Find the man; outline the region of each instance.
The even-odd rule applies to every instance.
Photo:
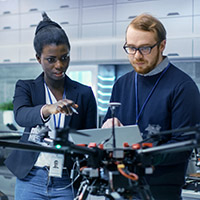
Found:
[[[133,71],[126,74],[117,80],[113,88],[112,94],[110,102],[120,102],[121,106],[115,109],[115,126],[138,124],[143,137],[144,138],[156,132],[174,129],[178,129],[183,127],[194,126],[200,122],[200,96],[199,91],[193,80],[186,74],[170,63],[167,57],[162,55],[166,45],[166,30],[160,21],[152,16],[147,14],[142,14],[134,19],[129,25],[126,32],[126,41],[124,46],[124,50],[128,55],[129,60],[134,69]],[[175,152],[161,155],[155,159],[154,165],[155,169],[152,175],[146,175],[145,177],[150,187],[151,193],[156,200],[177,200],[181,199],[181,189],[184,182],[188,159],[190,155],[191,151]],[[183,133],[173,133],[165,137],[161,141],[157,141],[157,145],[179,142],[189,138],[181,135]],[[102,128],[112,127],[111,111],[109,109],[105,117]]]

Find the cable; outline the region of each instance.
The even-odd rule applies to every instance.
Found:
[[[98,145],[103,144],[103,145],[110,140],[112,140],[110,139],[114,136],[111,134],[112,135],[108,138],[99,143]]]
[[[65,187],[56,189],[58,191],[63,190],[73,185],[75,181],[79,178],[80,174],[79,170],[78,172],[78,175],[73,179],[71,183],[66,186]],[[77,161],[78,162],[77,160],[73,165],[72,170],[76,170],[75,169],[76,164],[78,168],[79,165],[77,165]]]
[[[130,173],[128,174],[121,169],[125,167],[124,164],[118,164],[117,167],[118,171],[125,177],[134,181],[137,181],[139,179],[138,175],[134,173]]]

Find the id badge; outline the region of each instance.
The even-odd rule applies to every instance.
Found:
[[[61,179],[62,175],[64,160],[64,155],[62,154],[52,154],[51,159],[50,169],[49,172],[49,176],[58,177],[60,177]]]

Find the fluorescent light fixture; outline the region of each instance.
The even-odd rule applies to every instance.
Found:
[[[111,93],[104,93],[100,91],[96,92],[102,96],[111,96]]]
[[[108,77],[98,76],[98,79],[105,81],[114,81],[115,79],[114,75],[113,77]]]
[[[103,100],[99,98],[98,97],[98,102],[100,102],[100,103],[108,105],[109,101],[110,100]]]
[[[107,110],[107,108],[103,108],[99,106],[98,105],[98,109],[101,111],[106,112]]]
[[[106,89],[112,89],[113,85],[103,85],[100,83],[96,84],[101,88]]]

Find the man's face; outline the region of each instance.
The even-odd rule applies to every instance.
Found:
[[[141,74],[145,74],[151,71],[163,60],[162,53],[165,47],[165,45],[166,41],[164,39],[162,42],[157,45],[153,48],[151,50],[150,54],[144,55],[142,54],[137,50],[135,54],[133,55],[128,54],[128,57],[131,64],[134,68],[136,72]],[[158,42],[156,39],[155,33],[152,32],[139,30],[132,27],[129,27],[127,31],[126,44],[128,46],[137,48],[142,47],[152,46],[156,44]]]

